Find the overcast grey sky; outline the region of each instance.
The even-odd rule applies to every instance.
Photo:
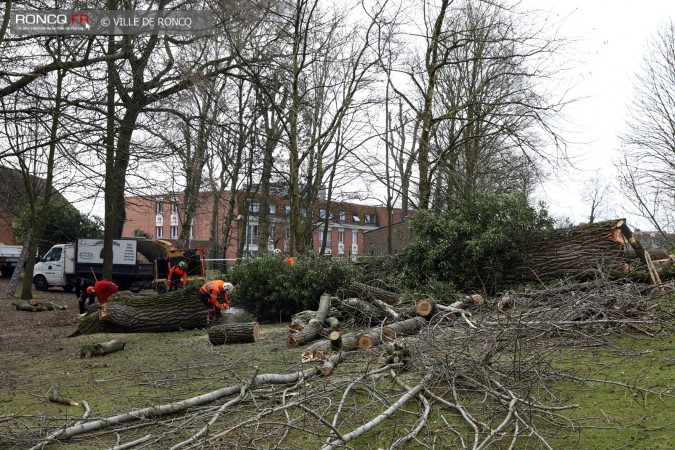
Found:
[[[638,2],[623,0],[523,0],[523,8],[538,9],[552,13],[551,19],[561,24],[558,35],[574,40],[573,49],[569,54],[570,60],[579,60],[578,69],[568,72],[569,80],[575,87],[571,95],[581,99],[567,108],[566,115],[569,122],[565,127],[565,137],[569,142],[568,150],[579,170],[571,170],[563,173],[546,183],[540,196],[548,203],[553,215],[570,217],[574,223],[587,220],[589,209],[581,200],[580,188],[584,180],[593,176],[595,170],[600,170],[606,179],[616,181],[616,172],[613,165],[618,158],[620,142],[617,135],[624,130],[627,111],[633,91],[634,74],[639,70],[646,51],[647,42],[662,25],[671,18],[675,18],[675,0],[643,0]],[[614,205],[613,212],[621,216],[628,215],[629,223],[644,229],[651,229],[648,224],[627,213],[626,209],[627,203],[617,191],[612,198]]]

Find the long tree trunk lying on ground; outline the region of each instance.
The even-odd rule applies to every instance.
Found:
[[[190,285],[184,288],[159,295],[150,294],[146,295],[119,293],[111,296],[107,304],[109,315],[102,320],[97,313],[99,308],[98,304],[89,306],[88,313],[80,322],[77,331],[71,336],[99,333],[159,332],[207,327],[207,309],[198,297],[198,285]]]
[[[209,341],[210,341],[212,345],[218,345],[238,343],[250,343],[258,341],[260,336],[260,330],[257,322],[252,322],[248,323],[227,324],[211,327],[208,332]]]
[[[588,224],[552,232],[545,235],[532,238],[525,250],[528,256],[528,261],[508,274],[508,279],[512,281],[544,281],[566,276],[576,276],[591,275],[599,270],[608,272],[613,271],[625,273],[629,270],[625,255],[625,248],[621,228],[625,223],[625,219]]]

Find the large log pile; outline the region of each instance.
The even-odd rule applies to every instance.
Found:
[[[159,295],[152,294],[146,295],[121,292],[111,296],[107,304],[108,315],[103,318],[98,314],[99,304],[91,305],[88,309],[87,314],[80,322],[77,330],[73,335],[104,333],[161,332],[208,327],[206,309],[198,296],[198,286],[190,285],[185,288]],[[225,322],[222,317],[219,322]]]

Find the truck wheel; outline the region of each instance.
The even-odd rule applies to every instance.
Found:
[[[74,288],[74,286],[69,284],[65,286],[63,286],[63,290],[66,292],[71,292]]]
[[[45,277],[43,276],[39,276],[34,279],[34,285],[36,289],[40,291],[44,291],[48,290],[49,286],[47,281]]]
[[[156,289],[156,290],[158,294],[162,294],[166,293],[167,289],[166,285],[163,283],[157,284]]]

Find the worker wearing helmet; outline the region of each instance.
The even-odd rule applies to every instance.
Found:
[[[231,283],[220,280],[213,280],[204,284],[199,291],[199,297],[200,299],[208,310],[206,319],[208,324],[215,321],[217,317],[221,315],[223,310],[229,309],[229,299],[228,295],[232,293],[234,289],[234,287]],[[218,299],[222,298],[222,304]]]
[[[187,265],[185,261],[180,261],[179,263],[171,268],[168,275],[169,285],[169,291],[175,290],[184,287],[187,283]]]
[[[86,278],[77,278],[75,285],[75,293],[79,303],[79,310],[80,318],[86,314],[86,309],[87,299],[89,305],[95,304],[96,296],[94,291],[94,281]]]

